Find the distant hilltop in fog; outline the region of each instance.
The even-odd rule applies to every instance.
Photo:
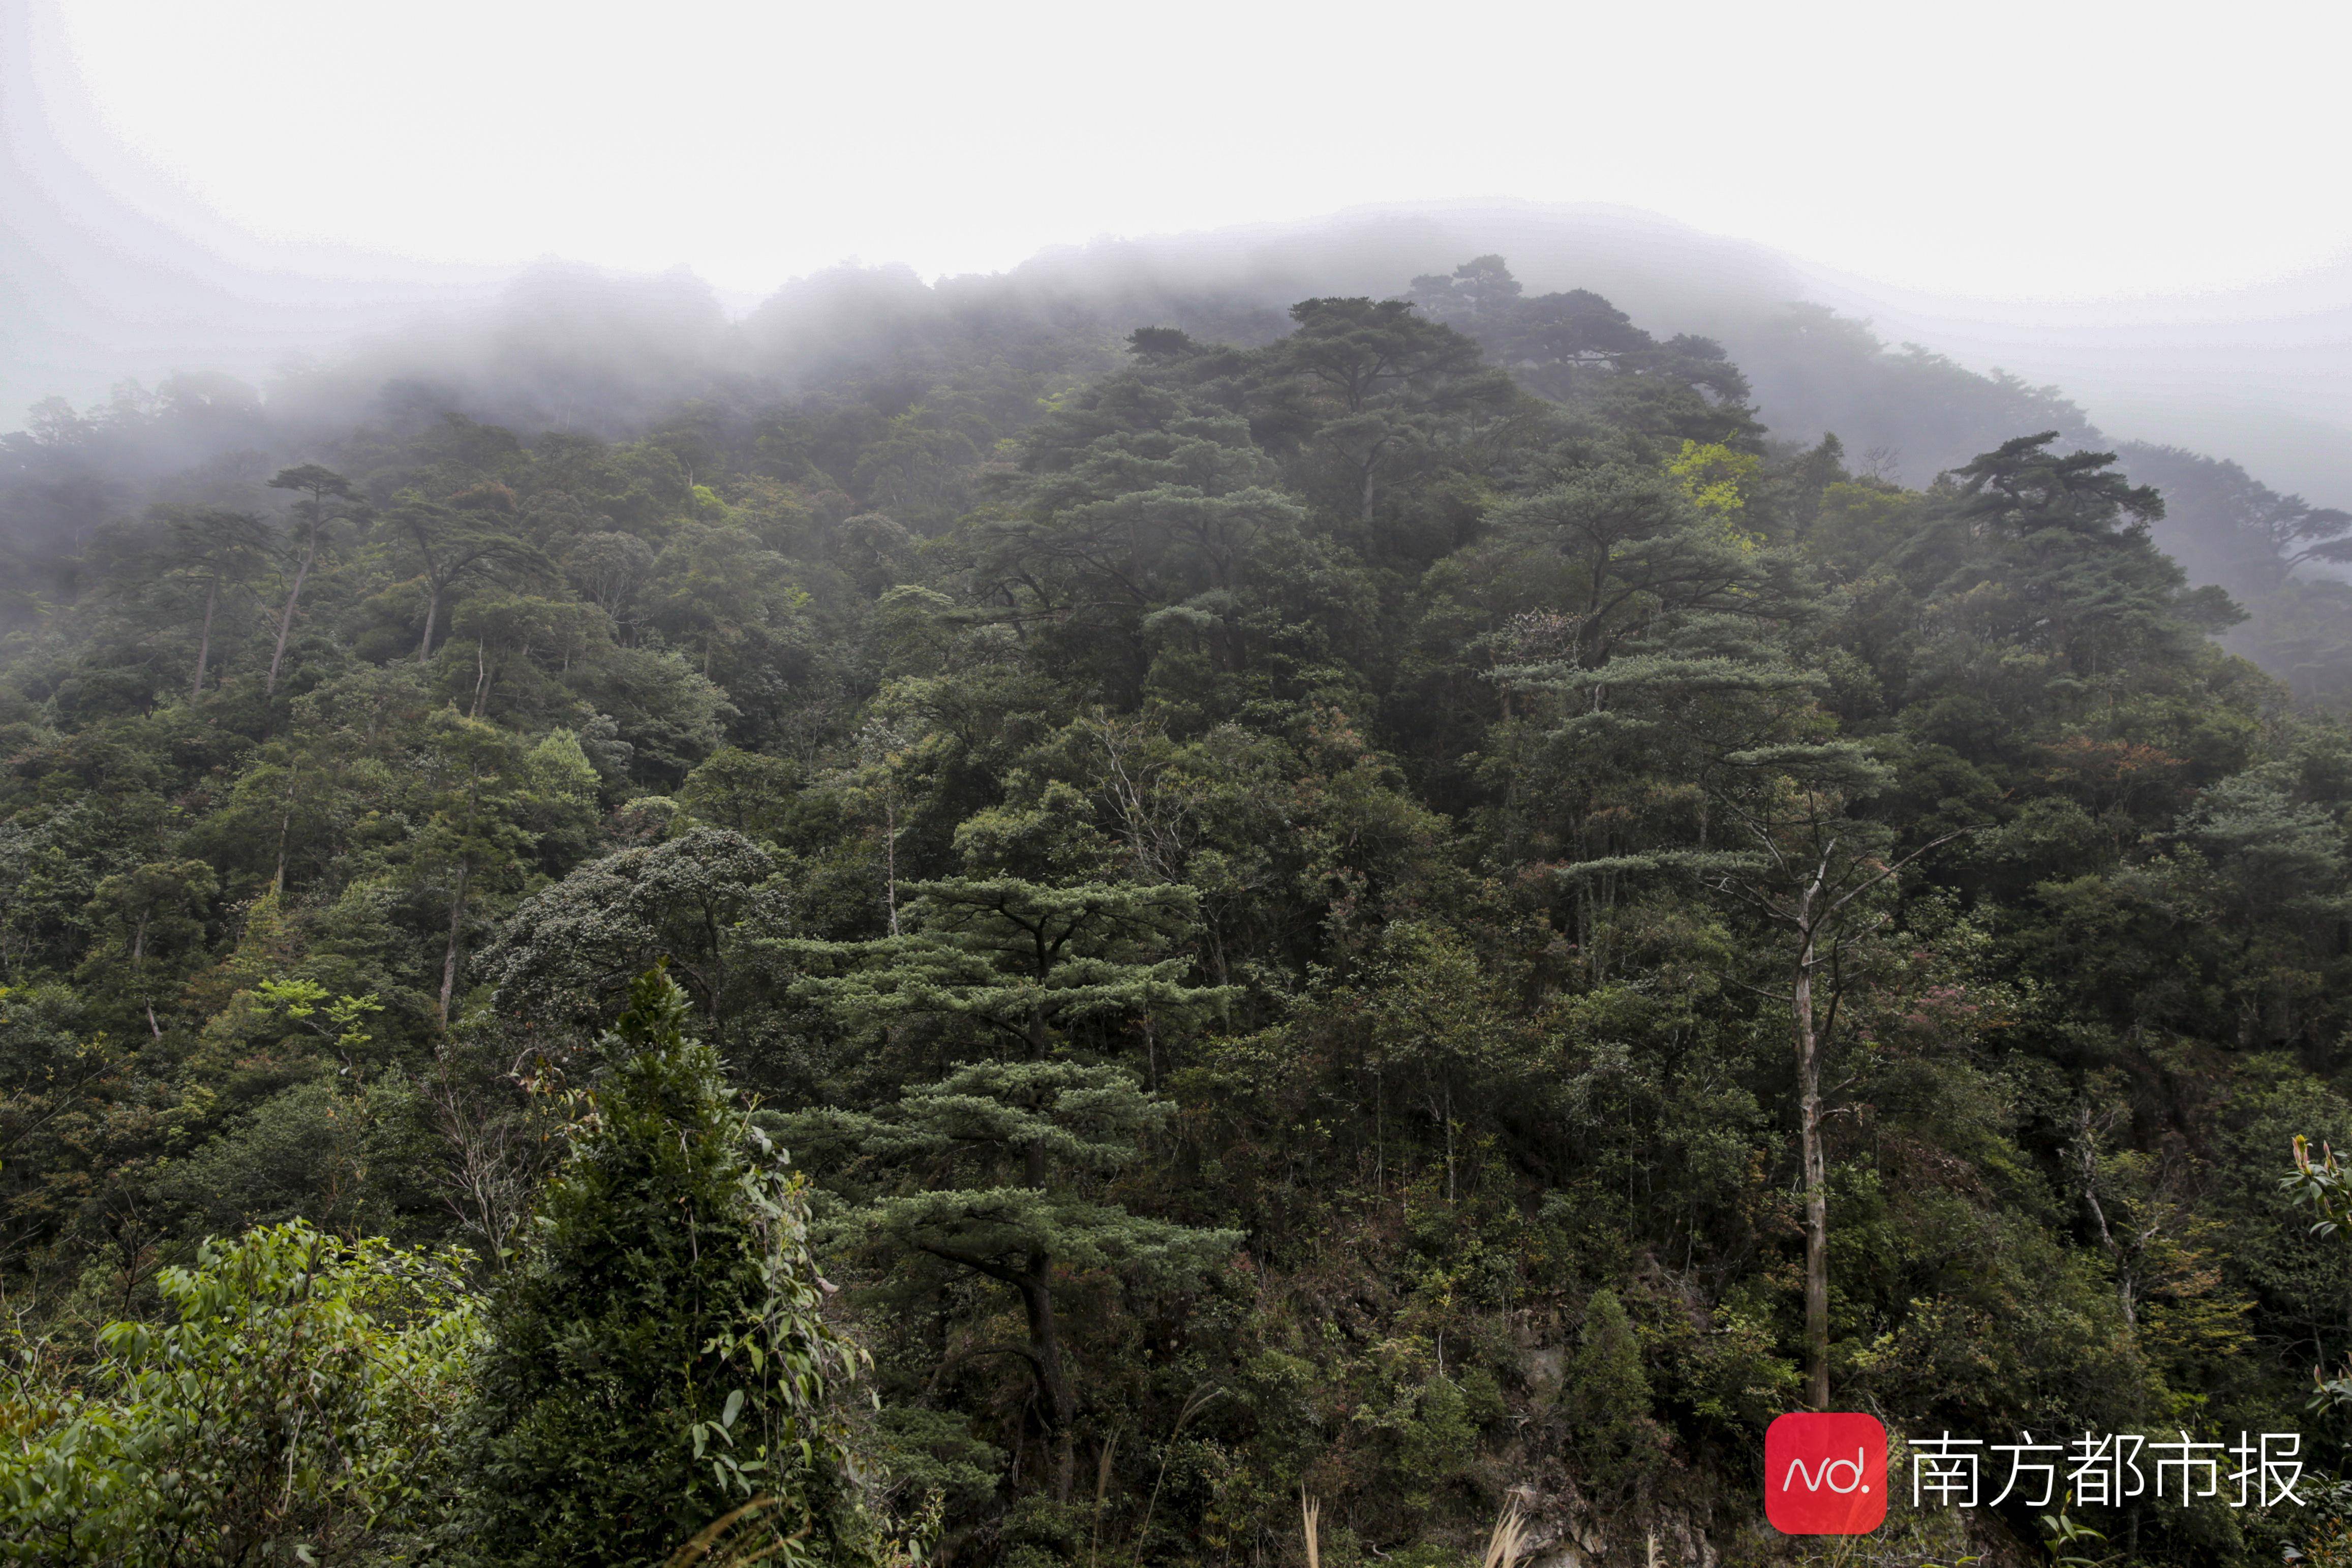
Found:
[[[1767,424],[1796,439],[1832,420],[1854,450],[1901,445],[1901,470],[1915,480],[1977,449],[1917,444],[1916,431],[1866,431],[1881,401],[1840,397],[1815,371],[1783,363],[1792,303],[1825,305],[1891,345],[1917,343],[1979,373],[2000,367],[2035,385],[2055,383],[2109,434],[2234,456],[2281,487],[2352,501],[2352,267],[2259,289],[2180,300],[2031,307],[1911,295],[1625,206],[1471,201],[1360,208],[1296,222],[1049,246],[1007,274],[922,281],[902,267],[836,271],[786,283],[765,300],[724,298],[687,271],[630,277],[552,261],[510,274],[267,244],[148,214],[71,160],[40,128],[11,120],[10,154],[0,169],[0,423],[50,394],[86,404],[118,382],[202,369],[267,385],[289,368],[360,361],[400,375],[512,380],[511,360],[644,382],[650,400],[704,373],[792,377],[791,349],[840,339],[847,321],[823,328],[805,319],[818,300],[853,316],[952,310],[959,300],[1063,314],[1083,308],[1119,329],[1174,313],[1203,319],[1265,311],[1269,332],[1288,303],[1311,295],[1397,295],[1408,278],[1499,253],[1531,291],[1590,288],[1654,329],[1717,337],[1750,373]],[[794,331],[761,338],[761,320],[797,320]]]

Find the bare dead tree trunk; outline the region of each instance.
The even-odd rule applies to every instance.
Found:
[[[490,1267],[504,1270],[512,1250],[509,1243],[528,1208],[533,1152],[541,1147],[517,1113],[485,1103],[453,1081],[450,1064],[445,1059],[425,1097],[434,1109],[436,1129],[454,1157],[443,1178],[445,1202],[461,1224],[480,1233]]]
[[[1810,870],[1798,871],[1802,891],[1784,895],[1752,887],[1744,896],[1795,936],[1790,999],[1799,1093],[1801,1165],[1803,1172],[1806,1250],[1804,1283],[1807,1401],[1815,1410],[1830,1408],[1828,1220],[1821,1067],[1822,1031],[1816,1022],[1814,973],[1851,938],[1846,926],[1850,909],[1864,894],[1893,878],[1915,861],[1967,830],[1945,835],[1888,864],[1872,861],[1837,871],[1838,839],[1831,837]],[[1789,863],[1766,835],[1763,841],[1782,867]],[[1833,985],[1829,1019],[1834,1024],[1837,993]]]
[[[209,583],[202,628],[199,651],[191,694],[192,701],[201,693],[208,662],[210,634],[213,627],[220,578],[215,572]]]
[[[288,787],[281,811],[281,822],[277,849],[276,864],[272,885],[273,894],[283,894],[290,827],[291,810],[295,797],[299,769],[289,764]]]
[[[150,919],[149,912],[142,910],[135,925],[130,956],[134,971],[143,969],[143,939]],[[163,1034],[152,1004],[152,998],[142,1000],[152,1038],[161,1040]]]
[[[1801,1156],[1805,1187],[1805,1258],[1804,1301],[1808,1402],[1815,1410],[1830,1409],[1826,1168],[1822,1133],[1819,1042],[1816,1033],[1812,989],[1815,946],[1810,928],[1801,936],[1794,971],[1793,1012],[1800,1097]]]
[[[2104,1249],[2107,1252],[2115,1268],[2118,1302],[2128,1328],[2137,1328],[2136,1283],[2124,1249],[2114,1235],[2097,1193],[2097,1173],[2095,1134],[2088,1103],[2082,1107],[2077,1144],[2077,1155],[2084,1199],[2095,1226]]]

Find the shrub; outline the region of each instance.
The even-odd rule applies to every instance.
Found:
[[[341,1241],[299,1220],[205,1244],[195,1268],[164,1270],[160,1291],[177,1321],[163,1326],[116,1322],[100,1333],[101,1357],[79,1378],[51,1361],[18,1358],[0,1420],[0,1555],[10,1561],[119,1567],[338,1561],[410,1531],[433,1497],[446,1412],[454,1404],[478,1317],[460,1278],[463,1254],[404,1250],[380,1239]]]
[[[715,1051],[684,1034],[687,998],[659,968],[638,978],[605,1052],[611,1064],[589,1095],[565,1164],[543,1193],[522,1264],[495,1292],[466,1458],[476,1493],[467,1538],[487,1559],[506,1565],[659,1563],[706,1526],[734,1516],[708,1544],[723,1552],[769,1549],[777,1563],[872,1561],[887,1554],[830,1396],[863,1358],[820,1319],[821,1284],[807,1247],[801,1188],[726,1083]]]

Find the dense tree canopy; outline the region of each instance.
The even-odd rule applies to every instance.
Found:
[[[111,1422],[39,1506],[136,1482],[169,1348],[227,1389],[289,1269],[314,1273],[337,1350],[316,1431],[227,1444],[184,1504],[276,1560],[660,1561],[677,1547],[871,1561],[916,1542],[959,1564],[1296,1562],[1303,1487],[1334,1561],[1452,1562],[1517,1498],[1540,1546],[1604,1562],[1788,1560],[1759,1521],[1753,1453],[1772,1416],[1824,1401],[1914,1433],[2305,1431],[2315,1476],[2351,1433],[2310,1382],[2352,1355],[2352,1260],[2279,1187],[2296,1134],[2352,1147],[2352,778],[2339,517],[2189,456],[2121,460],[2041,403],[1923,489],[1828,440],[1776,440],[1719,344],[1650,332],[1589,291],[1531,296],[1491,256],[1387,298],[1310,298],[1261,332],[1238,305],[1145,327],[900,316],[890,287],[751,323],[809,347],[809,383],[689,402],[620,440],[478,419],[411,385],[358,427],[279,439],[260,406],[205,405],[250,455],[167,480],[142,443],[196,418],[194,388],[84,415],[52,407],[10,446],[5,506],[39,508],[0,680],[0,1277],[16,1316],[5,1420],[46,1461]],[[2250,1563],[2315,1538],[2322,1514],[2208,1504],[2074,1511],[2134,1562]],[[1903,1523],[1936,1559],[2022,1551],[2042,1527],[2008,1510]],[[408,1490],[336,1456],[375,1429],[440,1457]],[[2210,561],[2159,549],[2184,509],[2236,519]],[[265,1508],[244,1470],[290,1457],[301,1484]],[[352,1271],[376,1260],[422,1293],[364,1299]]]

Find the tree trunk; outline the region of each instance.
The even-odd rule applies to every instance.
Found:
[[[1069,1501],[1075,1473],[1075,1398],[1061,1356],[1050,1276],[1051,1258],[1040,1251],[1028,1255],[1026,1270],[1017,1283],[1028,1320],[1031,1361],[1044,1398],[1044,1411],[1052,1461],[1051,1477],[1054,1500],[1059,1504]]]
[[[883,800],[885,814],[886,835],[885,840],[886,901],[889,936],[895,937],[900,935],[897,886],[895,849],[897,833],[895,801],[887,789]]]
[[[436,584],[428,588],[428,604],[427,616],[416,659],[423,664],[428,657],[436,622],[440,589]]]
[[[470,874],[470,862],[461,864],[451,912],[450,925],[438,1004],[438,1019],[443,1030],[446,1031],[458,965],[463,916]]]
[[[1023,1299],[1030,1336],[1030,1358],[1042,1393],[1052,1460],[1052,1482],[1056,1503],[1067,1503],[1073,1484],[1075,1456],[1075,1399],[1061,1356],[1051,1281],[1052,1257],[1040,1249],[1028,1253],[1024,1271],[1014,1282]],[[1042,1192],[1045,1186],[1045,1156],[1044,1142],[1033,1139],[1024,1149],[1024,1176],[1028,1186]]]
[[[2079,1160],[2084,1198],[2095,1223],[2104,1249],[2108,1253],[2116,1270],[2118,1302],[2127,1328],[2137,1330],[2137,1318],[2134,1281],[2124,1251],[2113,1234],[2096,1192],[2097,1176],[2096,1152],[2088,1103],[2082,1108],[2078,1140]]]
[[[1800,1097],[1801,1153],[1805,1189],[1805,1257],[1804,1298],[1807,1402],[1816,1411],[1830,1408],[1826,1187],[1825,1161],[1822,1145],[1820,1071],[1812,997],[1813,941],[1809,934],[1801,941],[1794,974],[1794,1024]]]
[[[272,884],[272,894],[283,894],[285,873],[290,831],[291,808],[294,802],[299,774],[295,768],[289,766],[288,788],[281,812],[281,825],[277,848],[276,868]]]
[[[310,536],[283,610],[265,686],[265,696],[273,695],[299,596],[316,551],[317,537],[315,529]]]
[[[143,937],[149,923],[149,912],[142,910],[136,923],[130,957],[134,970],[143,967]],[[145,998],[143,1004],[152,1037],[160,1041],[163,1034],[152,1005],[152,998]]]
[[[200,638],[199,653],[191,694],[192,702],[201,692],[208,661],[209,641],[215,615],[220,577],[216,573],[210,581]]]

